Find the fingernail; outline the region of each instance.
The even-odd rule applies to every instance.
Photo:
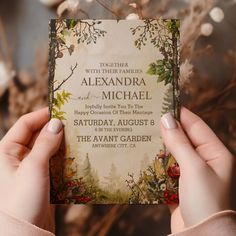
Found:
[[[161,117],[161,121],[163,125],[166,129],[174,129],[178,127],[177,123],[173,116],[172,117],[171,113],[168,113],[166,114]]]
[[[61,121],[59,119],[53,118],[49,121],[49,123],[47,129],[47,131],[54,134],[58,134],[62,129],[63,125]]]

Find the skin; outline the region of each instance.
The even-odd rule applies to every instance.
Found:
[[[233,176],[234,159],[232,155],[212,131],[200,118],[184,108],[181,111],[181,126],[178,122],[178,127],[173,129],[166,129],[161,123],[161,130],[164,141],[168,149],[175,157],[180,166],[181,173],[179,187],[180,205],[171,207],[172,214],[171,219],[171,228],[173,233],[179,232],[188,227],[196,224],[215,213],[223,210],[230,209],[230,192]],[[49,159],[58,151],[63,135],[63,130],[56,134],[51,133],[47,130],[48,122],[48,109],[47,108],[22,116],[0,142],[0,210],[8,213],[20,219],[28,222],[46,230],[53,231],[53,224],[48,224],[53,217],[53,210],[50,206],[49,201]]]
[[[230,199],[233,176],[234,157],[213,132],[200,118],[185,108],[181,108],[181,113],[180,124],[174,129],[166,129],[161,123],[161,133],[167,148],[173,155],[179,164],[181,173],[179,181],[179,195],[180,201],[178,206],[170,206],[172,214],[171,219],[171,228],[173,233],[179,232],[202,221],[213,214],[227,209],[231,209],[230,203]]]
[[[57,134],[54,134],[47,131],[48,119],[49,121],[48,109],[47,108],[22,116],[8,132],[0,143],[0,187],[1,191],[0,198],[0,210],[1,210],[17,218],[36,225],[41,228],[48,230],[53,231],[53,225],[52,218],[53,210],[49,203],[49,160],[52,155],[55,154],[59,147],[63,136],[63,130]]]

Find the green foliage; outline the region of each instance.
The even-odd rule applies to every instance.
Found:
[[[174,108],[173,101],[173,88],[171,87],[169,87],[165,93],[163,100],[162,109],[162,113],[163,115],[169,112],[173,112]]]
[[[179,43],[179,34],[180,20],[160,20],[148,19],[144,20],[144,24],[140,25],[135,28],[131,28],[132,35],[138,35],[138,37],[135,41],[135,45],[139,50],[143,46],[145,46],[147,41],[150,40],[154,47],[158,48],[164,59],[162,59],[150,64],[147,73],[151,75],[157,75],[158,77],[157,82],[160,82],[164,81],[165,85],[173,83],[173,74],[172,70],[174,66],[173,60],[175,52],[173,45],[173,37],[175,37],[175,41],[177,38],[177,43]]]
[[[173,79],[173,75],[171,63],[168,60],[164,59],[159,59],[161,60],[157,60],[155,63],[151,63],[149,66],[147,73],[150,75],[157,75],[158,77],[157,82],[164,82],[165,85],[172,83]]]
[[[53,99],[52,116],[52,118],[56,118],[62,120],[66,120],[65,118],[65,114],[67,114],[63,111],[61,111],[62,105],[63,107],[65,103],[68,102],[72,94],[67,92],[66,93],[64,89],[63,91],[57,91],[56,95]]]
[[[108,176],[107,176],[103,178],[107,181],[105,182],[106,186],[105,189],[108,193],[113,194],[114,192],[121,191],[125,189],[126,189],[126,187],[125,183],[121,178],[121,177],[118,172],[116,167],[112,162]]]
[[[155,20],[147,19],[145,20],[144,21],[144,26],[138,26],[135,28],[131,28],[132,35],[134,35],[138,34],[139,37],[135,40],[135,46],[140,50],[142,46],[145,46],[147,41],[150,39],[153,40],[151,39],[156,39],[156,32],[158,31],[159,27],[158,20]],[[150,42],[154,43],[155,40]]]
[[[159,48],[161,52],[166,59],[167,56],[171,57],[173,52],[172,51],[172,31],[178,32],[179,22],[178,20],[161,20],[147,19],[143,21],[145,25],[140,25],[135,28],[131,28],[132,35],[137,35],[138,37],[135,41],[134,43],[136,47],[140,50],[142,46],[145,46],[148,40],[155,46],[153,47]],[[177,33],[176,36],[178,36]]]
[[[60,187],[53,194],[54,199],[54,203],[76,203],[78,204],[92,202],[103,204],[110,203],[121,203],[128,202],[128,191],[125,192],[118,188],[112,190],[101,187],[99,182],[99,178],[97,172],[93,168],[90,161],[88,154],[87,153],[83,163],[81,166],[81,172],[83,173],[78,173],[78,167],[76,162],[75,164],[75,158],[69,158],[65,159],[64,168],[64,180]],[[116,184],[115,180],[116,176],[111,175],[114,184]],[[78,174],[81,174],[81,177],[78,177]],[[110,169],[114,170],[115,166]]]
[[[71,19],[66,19],[65,22],[66,20],[66,25],[68,29],[70,29],[74,28],[77,24],[79,20]]]
[[[169,32],[171,33],[176,37],[180,36],[179,35],[180,24],[180,20],[166,20],[166,26]]]
[[[80,43],[86,43],[87,45],[93,42],[95,45],[97,40],[100,37],[104,37],[107,32],[96,27],[96,25],[98,25],[102,23],[102,21],[99,21],[93,20],[91,23],[87,21],[80,21],[80,26],[81,28],[75,32],[76,36],[78,36],[77,42]]]
[[[75,46],[72,44],[71,46],[70,44],[70,47],[68,47],[69,56],[70,54],[71,56],[74,51]]]
[[[113,192],[112,192],[105,190],[101,189],[96,199],[96,203],[101,204],[121,204],[128,203],[129,201],[129,196],[128,192],[124,192],[121,190],[119,190],[119,189]]]
[[[64,20],[62,19],[58,19],[57,22],[57,30],[55,43],[57,44],[55,46],[56,50],[55,52],[56,58],[62,58],[64,55],[64,51],[67,50],[70,56],[74,52],[75,44],[69,45],[66,44],[66,37],[73,35],[77,40],[78,44],[83,43],[89,44],[92,43],[96,43],[97,39],[100,37],[104,37],[107,32],[104,30],[99,29],[97,26],[101,24],[103,22],[100,20],[93,20],[89,21],[83,20],[68,19]]]
[[[70,31],[69,30],[65,28],[66,29],[64,29],[60,32],[62,36],[69,36],[70,35]],[[65,39],[63,38],[64,43],[65,41]],[[62,40],[62,37],[61,38]]]
[[[93,190],[94,186],[98,186],[99,180],[97,174],[93,169],[91,165],[90,159],[89,158],[87,153],[86,156],[86,157],[83,164],[83,168],[82,173],[83,171],[83,176],[84,180],[87,185],[88,186],[90,187],[92,191],[91,190],[91,195],[94,191]]]
[[[134,175],[129,174],[129,180],[126,180],[127,184],[130,189],[132,193],[129,200],[131,204],[148,204],[165,203],[170,204],[174,203],[178,203],[178,197],[177,192],[178,188],[179,168],[176,163],[172,156],[161,152],[154,161],[153,165],[149,165],[147,169],[143,171],[141,171],[139,177],[137,181],[134,179]]]
[[[147,73],[151,75],[157,75],[157,82],[164,82],[164,85],[172,85],[172,94],[169,90],[165,95],[163,107],[163,111],[172,111],[177,116],[178,112],[176,110],[178,109],[179,103],[174,101],[179,99],[178,97],[179,95],[175,92],[178,92],[179,66],[179,36],[180,20],[150,20],[144,20],[144,24],[131,29],[133,35],[138,35],[138,37],[135,41],[135,45],[139,50],[141,47],[146,45],[146,41],[150,40],[154,47],[158,48],[159,51],[162,55],[162,59],[156,61],[150,64],[148,68]]]

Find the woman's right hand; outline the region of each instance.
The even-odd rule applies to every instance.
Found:
[[[199,117],[185,108],[182,107],[180,121],[181,125],[169,114],[164,115],[161,120],[161,130],[164,141],[167,148],[176,159],[180,167],[179,192],[179,206],[172,206],[171,228],[173,233],[179,232],[186,228],[194,225],[202,221],[215,213],[232,208],[230,207],[230,195],[233,177],[234,157],[213,132]]]

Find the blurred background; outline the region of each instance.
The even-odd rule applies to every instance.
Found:
[[[10,0],[0,0],[0,138],[4,135],[11,125],[22,115],[47,105],[48,81],[48,23],[50,18],[64,17],[77,18],[123,19],[152,18],[181,18],[181,58],[180,75],[182,104],[203,118],[216,133],[230,150],[236,155],[236,0],[226,0],[222,1],[212,0],[110,0]],[[170,234],[170,215],[167,207],[162,205],[158,206],[102,206],[78,205],[70,206],[62,205],[57,207],[56,216],[57,225],[56,236],[114,236],[118,235],[127,236],[155,235],[162,236]]]

